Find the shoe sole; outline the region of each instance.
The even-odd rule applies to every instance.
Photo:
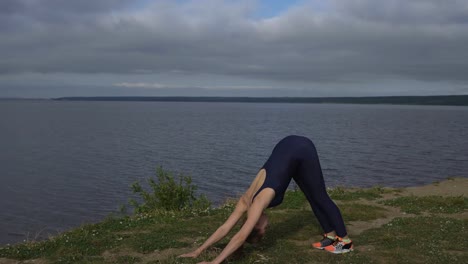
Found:
[[[341,254],[350,252],[354,250],[355,249],[344,249],[340,251],[327,251],[334,254]]]

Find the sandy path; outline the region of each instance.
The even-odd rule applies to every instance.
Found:
[[[405,188],[401,195],[427,196],[431,195],[452,196],[468,196],[468,178],[451,178],[441,182],[437,182],[427,185],[422,186],[410,187]]]

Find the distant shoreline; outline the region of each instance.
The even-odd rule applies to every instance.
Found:
[[[165,102],[237,102],[260,103],[326,103],[349,104],[386,104],[409,105],[441,105],[464,106],[468,106],[468,95],[443,95],[439,96],[393,96],[371,97],[200,97],[178,96],[166,96],[162,97],[146,96],[109,96],[87,97],[66,97],[54,98],[51,100],[66,101],[141,101],[148,102],[152,101]]]
[[[23,98],[7,97],[0,97],[0,101],[37,101],[52,100],[48,98]]]
[[[324,104],[377,104],[400,105],[424,105],[457,106],[468,106],[468,95],[438,95],[436,96],[385,96],[363,97],[229,97],[207,96],[200,97],[192,96],[101,96],[79,97],[40,98],[16,98],[12,97],[8,98],[4,98],[0,97],[0,101],[45,101],[49,100],[58,101],[107,101],[124,102],[128,101],[143,102],[233,102],[256,103],[301,103]]]

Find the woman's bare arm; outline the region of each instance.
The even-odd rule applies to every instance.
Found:
[[[246,221],[238,233],[235,234],[230,241],[217,258],[210,263],[220,263],[223,261],[240,247],[245,241],[253,229],[255,225],[258,221],[263,211],[269,204],[274,197],[275,193],[273,189],[269,188],[265,188],[256,198],[255,201],[248,210],[248,217]]]
[[[196,257],[199,255],[210,246],[225,237],[246,211],[248,207],[245,195],[239,199],[239,200],[234,210],[224,224],[219,227],[201,246],[194,251],[186,254],[180,255],[180,257]]]

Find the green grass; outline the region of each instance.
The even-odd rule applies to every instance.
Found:
[[[4,257],[22,260],[38,258],[45,258],[59,262],[76,262],[88,256],[100,256],[104,251],[119,248],[128,247],[132,248],[137,252],[145,253],[156,250],[162,250],[172,247],[185,247],[189,244],[178,240],[193,234],[190,232],[204,230],[203,235],[207,235],[209,231],[213,231],[212,226],[207,224],[219,225],[229,215],[231,207],[210,210],[209,215],[202,217],[195,216],[190,212],[176,212],[156,211],[152,213],[139,214],[133,217],[109,218],[98,224],[85,225],[45,241],[33,243],[26,243],[0,248],[0,257]],[[196,228],[197,224],[201,228]],[[206,223],[201,224],[202,220]]]
[[[201,244],[228,216],[234,207],[230,204],[218,209],[213,209],[202,217],[193,215],[189,212],[176,212],[156,211],[152,213],[140,214],[133,217],[109,218],[101,223],[84,226],[58,236],[50,240],[36,243],[21,244],[0,249],[0,257],[4,257],[22,260],[40,258],[44,258],[54,263],[138,263],[142,259],[129,254],[117,257],[111,261],[102,259],[103,251],[116,252],[129,249],[136,254],[146,254],[171,248],[190,248],[195,243]],[[285,206],[300,209],[274,209],[267,212],[270,217],[271,226],[261,246],[257,247],[247,245],[242,258],[233,260],[237,263],[251,263],[255,261],[269,263],[284,263],[292,259],[299,263],[312,256],[325,262],[331,257],[322,253],[311,251],[308,242],[312,236],[322,232],[320,227],[310,208],[306,210],[303,205],[308,205],[304,199],[300,202],[299,192],[288,192],[285,198]],[[346,221],[363,220],[371,220],[382,216],[384,209],[379,207],[354,203],[350,203],[340,208]],[[229,240],[229,236],[203,255],[206,259],[214,258]],[[182,260],[170,257],[161,263],[197,263],[187,259]],[[346,257],[346,259],[363,259],[363,256]],[[238,229],[239,224],[231,234]]]
[[[366,230],[359,235],[351,236],[356,246],[356,250],[350,254],[336,255],[311,248],[310,243],[320,239],[322,230],[301,191],[288,191],[281,206],[266,211],[270,218],[270,227],[261,244],[255,246],[246,244],[242,253],[231,256],[226,263],[416,263],[463,262],[468,257],[466,252],[468,231],[467,221],[448,217],[442,214],[463,212],[467,207],[467,199],[462,197],[402,197],[381,201],[373,201],[389,190],[378,187],[367,189],[357,190],[335,189],[329,191],[339,207],[348,228],[354,228],[350,221],[370,221],[386,217],[389,212],[381,204],[401,207],[403,211],[415,213],[425,211],[433,213],[433,217],[418,216],[414,217],[396,218],[381,227]],[[132,216],[107,218],[100,223],[85,225],[42,242],[26,243],[0,248],[0,258],[20,260],[39,259],[53,263],[194,263],[215,258],[239,228],[239,223],[230,234],[196,259],[178,259],[177,255],[188,251],[204,242],[218,226],[222,224],[234,209],[234,203],[228,203],[221,207],[202,211],[196,209],[177,211],[157,210]]]
[[[285,209],[301,209],[309,207],[309,205],[305,196],[303,192],[299,190],[291,190],[286,192],[282,203],[274,209],[276,209],[280,210]]]
[[[117,257],[116,262],[117,263],[125,264],[129,264],[138,263],[142,261],[142,259],[138,257],[133,256],[129,256],[127,255],[125,256],[121,256]]]
[[[425,217],[420,216],[408,218],[397,218],[380,228],[365,231],[354,241],[369,248],[373,248],[371,254],[376,254],[379,258],[392,260],[393,263],[460,263],[465,262],[468,255],[467,249],[468,245],[468,240],[464,238],[468,237],[468,220],[462,220],[444,217]]]
[[[386,209],[378,206],[361,204],[356,202],[350,202],[339,205],[340,210],[345,221],[368,221],[377,219],[385,217]]]
[[[407,213],[411,213],[418,214],[422,212],[437,213],[445,213],[449,214],[454,213],[460,213],[468,209],[468,198],[461,196],[444,197],[440,196],[426,196],[422,197],[412,196],[408,196],[404,197],[398,197],[393,199],[381,201],[382,204],[401,208],[401,210]]]

